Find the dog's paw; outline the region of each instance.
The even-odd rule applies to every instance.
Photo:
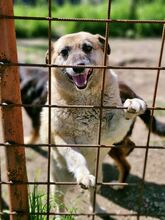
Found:
[[[94,187],[95,185],[95,176],[89,174],[87,175],[79,176],[77,179],[78,184],[80,184],[81,188],[86,189],[91,188],[89,187]]]
[[[124,103],[124,105],[123,106],[127,109],[124,109],[125,113],[126,120],[127,119],[132,119],[138,115],[143,114],[145,111],[147,107],[146,103],[142,100],[137,98],[132,98],[134,99],[127,99]]]

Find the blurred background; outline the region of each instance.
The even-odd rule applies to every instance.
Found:
[[[111,19],[132,19],[143,20],[147,19],[154,20],[165,19],[165,7],[164,0],[112,0],[111,13]],[[106,0],[52,0],[52,17],[67,18],[89,18],[102,19],[107,17],[107,7],[108,1]],[[140,23],[142,24],[119,23],[110,23],[110,37],[126,37],[130,38],[153,37],[159,37],[162,31],[162,24],[148,24]],[[79,22],[81,23],[73,22],[60,22],[60,24],[56,21],[52,23],[52,37],[57,37],[64,34],[74,32],[83,31],[87,31],[93,33],[99,33],[103,35],[105,34],[105,23]],[[47,0],[14,0],[14,11],[15,15],[26,16],[48,16],[48,7]],[[18,38],[47,37],[48,33],[48,21],[26,21],[26,25],[22,20],[16,20],[16,32]]]

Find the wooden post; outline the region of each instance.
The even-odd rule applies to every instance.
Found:
[[[16,212],[16,215],[10,215],[10,220],[28,220],[28,194],[27,185],[23,184],[17,184],[20,182],[27,182],[27,178],[25,158],[25,148],[20,144],[23,144],[23,134],[22,117],[21,108],[17,107],[9,107],[8,104],[16,104],[21,103],[21,97],[20,93],[19,80],[18,67],[9,66],[5,67],[0,66],[1,86],[1,95],[2,103],[7,103],[6,107],[2,107],[3,134],[5,143],[9,143],[9,146],[5,148],[6,154],[7,173],[8,179],[12,184],[9,185],[9,194],[10,208],[10,212]],[[17,63],[17,58],[16,41],[14,21],[13,19],[0,18],[0,62],[4,63],[6,62],[13,63]],[[8,15],[13,16],[13,0],[0,0],[0,15]],[[18,144],[18,146],[13,146],[14,144]]]

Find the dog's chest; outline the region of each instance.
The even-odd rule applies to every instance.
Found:
[[[84,142],[86,143],[90,141],[91,144],[91,139],[93,135],[93,131],[95,131],[98,129],[99,115],[99,111],[95,109],[75,109],[71,108],[69,109],[59,109],[54,111],[55,116],[54,119],[54,124],[53,126],[55,130],[61,133],[64,133],[70,136],[75,137],[73,138],[78,140],[75,142]]]
[[[53,126],[55,130],[59,133],[72,137],[75,143],[80,144],[98,144],[99,131],[101,134],[101,144],[107,144],[111,145],[112,144],[120,141],[126,134],[129,128],[131,121],[126,120],[122,110],[103,110],[101,120],[101,129],[99,129],[100,121],[100,113],[99,109],[91,109],[87,108],[79,109],[69,108],[71,109],[56,109],[54,112],[54,122]]]

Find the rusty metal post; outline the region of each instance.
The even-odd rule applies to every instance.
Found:
[[[10,220],[28,220],[28,194],[27,185],[23,184],[19,184],[19,182],[27,182],[27,178],[25,158],[25,148],[20,144],[23,144],[23,135],[22,116],[21,109],[17,107],[10,107],[7,105],[11,103],[16,104],[21,103],[21,98],[20,93],[18,68],[13,66],[3,67],[1,66],[0,70],[1,76],[1,95],[2,103],[6,103],[6,107],[2,107],[2,116],[3,124],[4,142],[9,143],[9,147],[6,147],[6,157],[7,169],[8,181],[10,181],[9,187],[10,213]],[[0,62],[5,63],[7,62],[12,63],[17,63],[16,37],[15,34],[14,19],[0,19]],[[13,0],[0,0],[0,15],[13,15]],[[14,144],[18,144],[18,146],[11,146]]]

